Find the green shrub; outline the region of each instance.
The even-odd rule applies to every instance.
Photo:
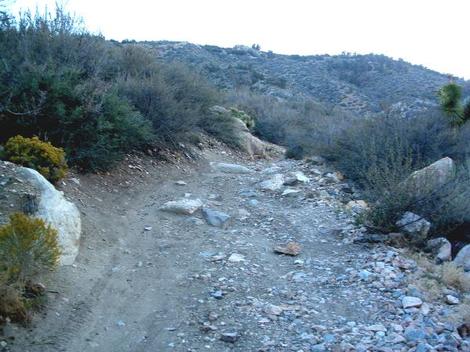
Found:
[[[240,137],[240,123],[230,112],[226,113],[218,112],[213,112],[209,114],[202,120],[201,125],[206,132],[212,135],[229,146],[235,148],[242,148],[242,141]]]
[[[57,264],[59,259],[60,253],[57,240],[57,231],[51,227],[45,224],[43,220],[29,217],[21,213],[15,213],[10,216],[10,222],[0,228],[0,272],[6,274],[7,283],[21,282],[25,282],[43,271],[53,269]]]
[[[56,182],[64,177],[67,172],[67,165],[65,159],[65,153],[63,149],[54,147],[51,143],[42,141],[37,137],[27,138],[18,135],[9,139],[5,145],[3,155],[3,157],[7,160],[20,165],[37,170],[40,173],[46,178],[52,182]]]
[[[235,118],[241,119],[240,120],[245,123],[246,127],[251,131],[253,131],[255,127],[255,120],[252,116],[248,115],[246,112],[237,109],[233,107],[229,109],[231,113]]]
[[[377,118],[363,121],[345,131],[336,139],[336,143],[327,150],[326,156],[335,161],[338,168],[362,187],[364,195],[371,205],[370,210],[362,217],[367,224],[383,231],[396,231],[395,223],[405,211],[412,211],[432,221],[434,233],[448,233],[454,227],[463,222],[468,221],[470,204],[470,170],[466,164],[470,149],[466,140],[468,135],[467,125],[458,130],[450,128],[441,114],[429,114],[425,116],[418,116],[409,120],[398,117]],[[412,172],[436,161],[445,156],[451,156],[460,168],[457,174],[446,184],[437,189],[421,189],[419,193],[409,184],[403,182]]]
[[[304,149],[302,146],[296,145],[297,146],[292,146],[287,149],[285,155],[286,158],[290,159],[301,160],[304,158],[305,154]]]

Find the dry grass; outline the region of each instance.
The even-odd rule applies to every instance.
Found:
[[[470,276],[465,274],[462,268],[457,267],[453,262],[447,262],[440,266],[438,266],[438,270],[441,281],[446,285],[457,289],[463,292],[467,292],[470,291]]]
[[[409,254],[412,259],[416,261],[417,265],[421,270],[418,270],[416,274],[411,277],[411,280],[421,289],[426,293],[429,298],[437,299],[442,297],[442,290],[447,287],[455,289],[462,292],[470,292],[470,275],[465,275],[463,269],[458,267],[453,262],[447,262],[441,265],[437,265],[426,256],[421,253],[413,253]]]
[[[13,322],[20,323],[26,323],[30,321],[30,317],[25,306],[19,291],[11,286],[2,286],[0,289],[0,316],[4,318],[1,320],[6,320],[7,318]]]

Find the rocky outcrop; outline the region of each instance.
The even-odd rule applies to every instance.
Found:
[[[61,250],[60,265],[72,265],[78,253],[81,231],[81,220],[79,210],[73,203],[66,200],[62,192],[59,191],[40,174],[37,171],[2,161],[0,162],[2,173],[5,178],[5,186],[2,191],[7,198],[12,193],[16,193],[20,192],[23,194],[22,201],[18,197],[8,210],[8,214],[15,211],[21,211],[35,217],[41,218],[58,231],[58,242]],[[2,209],[3,214],[6,209]],[[19,180],[19,184],[15,185]]]

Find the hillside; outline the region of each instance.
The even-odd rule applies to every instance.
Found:
[[[156,55],[166,61],[179,61],[195,68],[219,87],[224,89],[237,88],[248,88],[255,92],[286,99],[310,98],[330,106],[339,106],[358,113],[375,113],[385,110],[396,111],[407,117],[436,105],[436,96],[438,89],[449,81],[449,76],[428,69],[422,66],[413,65],[402,60],[397,60],[381,55],[353,55],[347,54],[334,56],[326,55],[307,56],[291,55],[282,55],[266,52],[243,46],[237,46],[233,48],[224,48],[206,45],[202,46],[184,42],[159,41],[143,43],[155,50]],[[456,79],[460,84],[464,81]]]

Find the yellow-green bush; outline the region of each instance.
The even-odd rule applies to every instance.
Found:
[[[58,235],[57,231],[40,219],[29,217],[21,213],[15,213],[10,216],[10,222],[0,228],[0,273],[6,274],[7,283],[24,282],[32,278],[43,271],[53,269],[57,264],[59,259],[60,253],[57,240]]]
[[[63,149],[54,147],[51,143],[42,141],[38,137],[26,138],[19,135],[9,139],[6,143],[3,152],[4,158],[14,163],[27,167],[35,169],[51,182],[56,182],[65,176],[67,171],[67,166],[65,158],[65,153]]]
[[[255,127],[255,120],[252,116],[248,115],[246,112],[237,109],[233,107],[229,109],[232,115],[233,116],[243,121],[249,130],[253,130]]]

